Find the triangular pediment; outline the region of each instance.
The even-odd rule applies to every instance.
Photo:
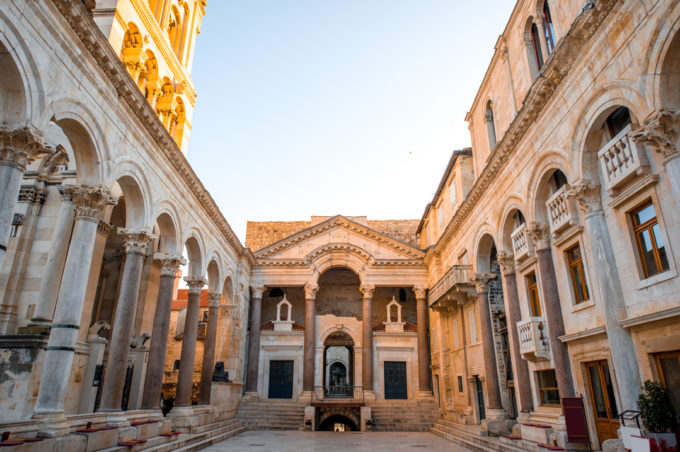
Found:
[[[334,216],[318,224],[302,230],[257,251],[254,255],[258,261],[273,261],[277,260],[307,262],[322,253],[329,252],[345,251],[360,255],[366,260],[383,261],[418,261],[423,259],[425,253],[421,250],[380,232],[342,216]]]

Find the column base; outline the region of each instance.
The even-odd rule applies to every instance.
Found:
[[[502,409],[488,409],[486,413],[486,419],[481,420],[481,427],[482,435],[490,435],[498,436],[504,434],[508,434],[512,432],[512,428],[516,421],[509,418],[507,413]]]
[[[52,438],[69,435],[70,431],[70,424],[62,412],[62,414],[33,415],[33,419],[37,419],[42,421],[42,424],[39,429],[38,433],[38,437],[48,438]]]
[[[257,392],[245,392],[243,398],[252,399],[260,399],[259,393]]]
[[[313,391],[302,391],[297,399],[301,402],[308,403],[308,404],[312,402],[313,395]]]
[[[123,427],[127,427],[131,425],[126,415],[123,411],[112,411],[108,412],[100,412],[106,415],[106,422],[107,426]]]
[[[175,407],[168,413],[167,418],[171,421],[174,430],[186,433],[191,433],[196,428],[213,422],[214,418],[214,411],[212,406],[200,405],[196,405],[192,406]]]
[[[416,395],[416,399],[417,401],[430,402],[434,402],[434,395],[432,391],[430,390],[418,390]]]
[[[374,391],[372,390],[364,390],[364,401],[367,402],[372,402],[376,400],[376,396]]]

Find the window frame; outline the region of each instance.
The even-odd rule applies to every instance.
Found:
[[[668,249],[668,242],[661,229],[661,225],[659,221],[659,215],[657,212],[657,205],[651,197],[650,197],[629,211],[627,215],[631,223],[633,235],[636,247],[637,256],[642,272],[643,279],[647,279],[669,271],[671,268]],[[652,245],[652,252],[657,269],[657,273],[650,273],[644,255],[644,246],[641,239],[641,234],[645,231],[649,232]],[[653,230],[653,226],[658,226],[660,238],[663,242],[666,253],[666,268],[663,267],[657,245],[657,236]],[[637,224],[636,215],[650,206],[654,209],[654,218],[647,221],[641,224]]]
[[[552,404],[544,402],[544,391],[557,391],[559,395],[559,387],[541,387],[541,378],[538,377],[540,373],[552,371],[555,374],[555,369],[544,369],[542,370],[537,370],[534,372],[536,380],[536,388],[538,392],[539,398],[539,402],[540,406],[551,407],[560,407],[560,404]]]
[[[566,248],[564,252],[567,270],[569,274],[575,305],[579,305],[591,301],[592,299],[586,275],[583,250],[579,241]],[[578,285],[575,278],[574,272],[575,270],[579,272],[579,276],[581,283],[581,291],[588,297],[581,300],[579,300],[579,296]],[[569,253],[577,247],[579,250],[579,257],[572,261]]]
[[[554,23],[552,17],[552,12],[550,8],[548,0],[545,0],[543,6],[542,11],[544,23],[544,33],[546,40],[546,45],[548,49],[548,54],[552,53],[554,49],[556,44],[556,40]]]
[[[535,269],[525,275],[525,281],[527,289],[527,294],[529,305],[529,310],[531,317],[542,317],[542,312],[540,300],[540,296],[538,288],[538,279]],[[535,291],[536,298],[535,296],[535,307],[534,304],[534,300],[532,295]],[[532,283],[530,278],[534,278],[535,282]]]

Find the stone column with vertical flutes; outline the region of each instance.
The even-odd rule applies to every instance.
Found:
[[[427,286],[414,286],[413,289],[416,297],[417,317],[417,339],[418,361],[419,391],[432,392],[429,363],[428,328]]]
[[[473,278],[476,287],[477,295],[477,307],[480,318],[481,333],[483,356],[487,395],[488,408],[491,410],[503,410],[497,369],[497,365],[490,309],[488,299],[489,281],[495,278],[496,274],[478,273]]]
[[[540,286],[541,299],[544,309],[544,315],[548,328],[549,341],[560,397],[574,397],[573,381],[567,345],[558,338],[565,334],[564,324],[551,249],[548,225],[534,221],[527,225],[527,233],[534,244],[536,252],[538,275]]]
[[[305,293],[305,322],[304,345],[304,360],[303,391],[312,391],[314,387],[316,335],[316,316],[315,299],[319,288],[317,284],[312,283],[308,283],[304,285]]]
[[[208,297],[209,301],[208,318],[204,348],[199,394],[199,405],[209,405],[211,400],[212,377],[214,364],[217,331],[218,327],[218,312],[221,296],[220,292],[212,291],[208,291]]]
[[[519,338],[517,327],[517,323],[521,320],[521,315],[515,269],[515,263],[513,254],[507,251],[499,251],[497,259],[500,267],[503,274],[506,305],[506,310],[511,351],[512,363],[514,367],[514,383],[518,391],[519,401],[519,410],[523,413],[530,413],[533,409],[533,400],[531,392],[530,377],[527,361],[521,358]]]
[[[247,377],[246,392],[257,393],[258,389],[259,352],[260,344],[261,312],[261,303],[264,290],[264,286],[251,287],[252,293],[250,307],[249,341],[248,348]]]
[[[180,359],[180,366],[177,385],[175,407],[189,407],[192,403],[192,398],[193,378],[200,306],[200,298],[202,289],[206,280],[202,277],[186,277],[185,280],[189,288],[188,293],[188,299]]]
[[[153,236],[146,230],[133,230],[121,228],[117,231],[123,242],[123,250],[125,258],[115,313],[108,353],[108,357],[103,380],[100,406],[99,411],[108,412],[120,411],[126,407],[121,407],[123,391],[137,304],[142,271],[145,256]]]
[[[157,253],[153,259],[161,266],[160,278],[151,339],[149,349],[142,405],[142,409],[151,410],[156,410],[160,408],[160,402],[162,391],[162,385],[166,355],[174,284],[179,266],[186,264],[185,260],[178,256]]]
[[[118,201],[105,186],[79,186],[73,188],[73,201],[76,208],[76,218],[71,242],[68,251],[58,297],[57,305],[48,343],[45,352],[44,369],[33,417],[51,418],[40,430],[46,436],[64,434],[64,427],[59,418],[63,418],[65,398],[88,284],[98,225],[106,206],[114,204]]]
[[[641,385],[640,373],[636,350],[632,337],[629,331],[622,327],[619,321],[627,318],[627,311],[611,242],[601,203],[600,186],[589,181],[579,181],[571,186],[568,195],[575,198],[585,218],[585,227],[589,241],[595,277],[596,293],[603,309],[605,324],[612,362],[620,398],[619,412],[637,409],[637,399]]]
[[[373,335],[372,312],[373,297],[375,289],[374,285],[364,284],[359,287],[363,295],[362,324],[362,382],[364,391],[374,391],[373,374]]]

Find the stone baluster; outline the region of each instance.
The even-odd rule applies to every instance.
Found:
[[[172,300],[173,296],[174,284],[179,267],[186,264],[185,260],[178,256],[157,253],[153,258],[161,268],[160,279],[149,351],[142,403],[142,409],[151,410],[156,410],[160,408],[160,403],[169,329]]]
[[[185,280],[189,288],[188,293],[188,299],[180,359],[180,366],[177,385],[175,408],[190,407],[192,403],[192,392],[196,345],[197,341],[199,312],[200,310],[200,299],[202,288],[205,283],[205,278],[201,277],[186,277]]]
[[[72,238],[69,247],[59,291],[57,305],[48,343],[45,352],[44,369],[48,370],[42,376],[33,417],[46,419],[41,431],[44,436],[53,436],[65,434],[68,427],[64,415],[64,403],[71,370],[80,323],[85,300],[98,226],[105,207],[116,203],[117,199],[111,195],[109,189],[103,186],[79,186],[73,188],[73,201],[76,207],[76,215]]]
[[[199,405],[209,405],[211,400],[212,379],[215,357],[216,340],[218,325],[218,310],[220,305],[221,293],[213,291],[208,292],[209,305],[207,326],[202,365],[202,369],[199,394]]]
[[[42,327],[49,326],[52,322],[58,294],[60,281],[62,276],[72,230],[75,213],[73,202],[73,186],[63,186],[58,189],[61,196],[61,204],[54,229],[52,241],[39,289],[38,302],[34,316],[31,320],[31,326]]]
[[[537,262],[538,278],[540,282],[541,298],[544,310],[544,315],[548,328],[549,341],[560,398],[574,397],[573,381],[567,345],[558,339],[565,334],[565,332],[561,306],[552,256],[549,229],[548,225],[534,221],[527,225],[527,232],[534,244]]]
[[[304,345],[304,363],[303,386],[303,391],[313,391],[314,387],[315,365],[316,326],[316,317],[315,298],[319,288],[318,284],[310,283],[306,283],[304,287],[305,291],[305,322]]]
[[[650,118],[645,121],[645,125],[632,134],[632,139],[639,143],[643,143],[651,149],[663,155],[664,159],[663,163],[667,173],[667,177],[676,203],[676,207],[680,208],[680,111],[672,111],[663,109],[654,113]]]
[[[510,343],[512,361],[514,368],[514,379],[515,385],[518,389],[519,401],[519,410],[523,413],[530,413],[533,409],[533,401],[530,384],[530,376],[527,361],[521,358],[517,324],[521,319],[521,314],[519,302],[514,256],[508,251],[499,251],[497,260],[503,274],[504,282],[504,297],[506,301],[508,328]]]
[[[585,219],[585,227],[591,249],[597,294],[603,308],[605,324],[615,377],[617,381],[621,405],[619,411],[637,409],[637,399],[641,382],[636,350],[630,332],[621,326],[619,322],[627,317],[624,297],[610,237],[602,208],[600,186],[589,181],[580,181],[570,187],[568,195],[575,198]]]
[[[130,348],[143,266],[146,253],[151,241],[154,237],[146,230],[132,230],[120,228],[117,232],[123,240],[123,250],[125,254],[125,258],[114,318],[114,321],[108,353],[107,366],[105,370],[99,411],[106,412],[120,412],[125,407],[121,407],[121,403]]]
[[[29,127],[11,129],[0,127],[0,265],[6,252],[21,180],[28,164],[36,158],[49,152],[44,142],[37,132]]]
[[[259,359],[260,339],[261,317],[261,306],[262,296],[265,288],[262,286],[251,287],[252,293],[250,311],[250,325],[248,351],[247,374],[246,392],[257,393],[258,389],[258,379]]]
[[[428,328],[427,286],[415,286],[413,289],[416,297],[417,315],[417,339],[418,361],[419,390],[429,395],[432,393],[429,363]]]
[[[373,336],[372,313],[372,302],[375,289],[374,285],[364,284],[359,287],[363,295],[362,324],[362,380],[364,392],[368,391],[370,393],[374,392],[373,375]]]
[[[503,411],[498,375],[493,333],[490,309],[488,299],[489,281],[496,278],[496,274],[478,273],[471,279],[476,286],[477,296],[477,308],[480,316],[482,347],[483,352],[484,370],[486,382],[488,410],[492,410]]]

